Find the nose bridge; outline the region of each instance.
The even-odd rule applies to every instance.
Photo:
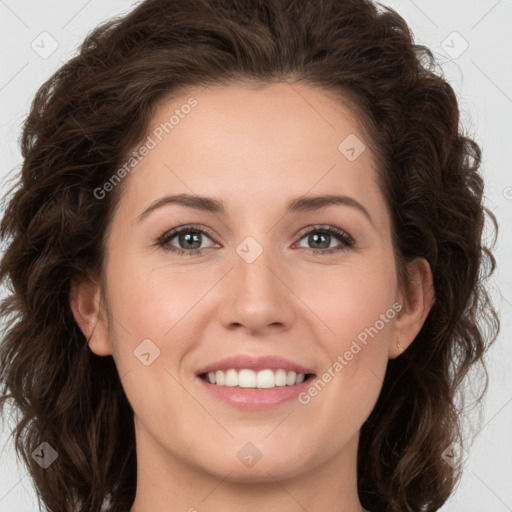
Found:
[[[292,318],[292,305],[288,288],[283,284],[281,276],[283,265],[279,265],[275,250],[270,246],[269,237],[265,238],[266,247],[254,237],[248,236],[236,248],[233,257],[233,269],[230,275],[226,297],[222,307],[222,319],[224,324],[240,324],[254,331],[265,328],[270,325],[288,325]]]
[[[234,273],[235,285],[241,295],[239,299],[244,297],[251,301],[262,301],[260,307],[263,306],[263,302],[268,302],[279,294],[277,279],[273,267],[276,267],[275,249],[270,244],[268,236],[264,241],[265,246],[252,236],[247,236],[236,248],[236,256],[234,259]]]

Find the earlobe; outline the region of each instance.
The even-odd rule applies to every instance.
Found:
[[[403,307],[399,313],[395,322],[392,340],[389,347],[389,359],[393,359],[405,351],[414,340],[421,329],[435,301],[435,293],[431,268],[426,259],[422,258],[416,258],[408,264],[408,269],[409,281],[404,291],[403,289],[401,303]]]
[[[101,287],[86,277],[81,277],[73,279],[69,297],[70,305],[74,318],[87,340],[91,351],[100,356],[111,355],[112,353],[108,335],[108,326],[101,298]]]

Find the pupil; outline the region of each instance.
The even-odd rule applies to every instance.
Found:
[[[180,244],[185,245],[189,244],[190,243],[198,243],[198,247],[185,247],[194,249],[199,248],[201,244],[200,240],[198,240],[199,236],[198,232],[191,235],[192,234],[186,233],[188,234],[181,234],[179,238]]]
[[[324,245],[320,248],[328,248],[330,244],[329,245],[329,241],[325,241],[331,235],[321,234],[312,234],[314,235],[310,235],[309,239],[310,243],[319,243]],[[321,236],[324,239],[324,242],[320,241],[319,240]]]

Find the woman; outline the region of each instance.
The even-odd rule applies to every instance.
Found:
[[[80,52],[39,89],[23,130],[21,177],[8,200],[0,231],[7,248],[0,265],[0,278],[12,286],[1,311],[11,321],[1,345],[0,382],[21,413],[14,433],[37,490],[49,511],[254,511],[435,511],[445,503],[460,476],[461,413],[455,402],[469,368],[480,365],[500,326],[483,280],[494,270],[495,258],[481,240],[486,214],[496,219],[484,206],[479,145],[460,131],[457,101],[451,86],[432,71],[434,62],[429,49],[414,44],[406,22],[394,11],[363,0],[213,0],[145,0],[124,18],[103,24],[87,37]]]

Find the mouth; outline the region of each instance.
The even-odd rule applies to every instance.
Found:
[[[280,368],[281,369],[265,369],[257,371],[248,368],[240,369],[231,368],[231,369],[200,373],[199,377],[206,383],[220,387],[244,388],[249,389],[270,389],[282,387],[289,387],[296,386],[311,380],[315,377],[315,373],[299,373]]]
[[[293,400],[310,385],[310,381],[316,376],[312,368],[308,368],[291,360],[275,355],[236,354],[212,363],[199,369],[195,374],[197,381],[208,395],[214,399],[239,409],[248,409],[257,410],[274,408]]]

